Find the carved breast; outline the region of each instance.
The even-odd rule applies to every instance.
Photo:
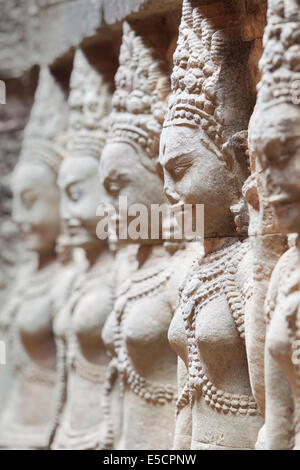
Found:
[[[293,336],[292,329],[295,328],[294,323],[299,310],[300,300],[299,290],[300,278],[300,264],[299,255],[296,249],[292,247],[281,258],[274,270],[269,287],[269,291],[266,301],[266,312],[270,322],[267,331],[267,336],[266,341],[269,352],[285,371],[286,373],[290,373],[292,352],[291,347],[291,336]]]
[[[106,320],[112,308],[112,296],[111,287],[102,283],[99,288],[99,285],[90,287],[86,285],[86,289],[82,290],[82,294],[79,299],[74,308],[72,322],[75,333],[79,335],[98,336],[100,335]],[[89,291],[85,294],[83,293],[87,290]]]
[[[249,393],[249,387],[248,371],[245,348],[242,338],[244,330],[243,307],[243,294],[237,280],[238,266],[248,246],[229,240],[223,248],[202,259],[194,261],[190,274],[182,287],[180,304],[169,334],[173,347],[185,362],[188,367],[192,364],[191,371],[197,388],[201,382],[199,375],[196,371],[201,367],[203,378],[206,373],[211,381],[217,386],[234,393]],[[178,320],[181,313],[182,320]]]
[[[200,360],[211,379],[215,383],[229,391],[235,390],[240,393],[249,393],[248,374],[245,347],[242,340],[239,335],[226,299],[224,295],[221,295],[206,306],[197,314],[195,324],[195,341],[198,348]]]
[[[172,316],[169,305],[164,301],[163,294],[161,294],[154,297],[152,296],[142,298],[127,305],[122,328],[126,345],[132,350],[136,350],[139,352],[145,348],[152,348],[161,344],[167,344],[167,333]]]
[[[224,295],[221,295],[205,306],[199,311],[196,308],[196,339],[199,349],[203,351],[213,348],[215,353],[219,351],[222,355],[222,349],[238,343],[241,341],[239,336],[226,299]]]
[[[24,301],[16,317],[16,328],[19,334],[22,346],[30,358],[34,361],[42,363],[46,362],[50,365],[54,366],[55,362],[55,346],[52,328],[52,317],[53,311],[52,307],[51,296],[44,296],[33,301],[30,299]]]
[[[116,322],[114,312],[112,312],[109,316],[103,328],[101,337],[107,351],[109,351],[112,356],[115,356],[116,354],[115,346],[114,341],[114,334]]]
[[[171,346],[177,355],[181,357],[184,362],[187,363],[187,338],[185,330],[185,327],[180,306],[176,311],[171,322],[168,333],[168,339]]]
[[[19,307],[16,313],[15,325],[16,329],[20,335],[25,347],[29,353],[35,353],[42,358],[44,350],[48,349],[50,342],[52,347],[53,339],[52,326],[52,322],[54,311],[54,288],[58,265],[54,264],[48,268],[40,272],[36,272],[29,278],[29,284],[26,280],[18,292],[19,298]]]
[[[281,309],[277,308],[274,313],[269,329],[267,336],[267,342],[268,348],[271,354],[276,360],[280,362],[290,355],[291,351],[291,348],[289,336],[289,332],[287,326],[286,319]]]
[[[25,299],[22,301],[22,305],[17,315],[16,323],[19,330],[21,334],[27,335],[32,337],[50,334],[52,326],[51,325],[51,318],[52,308],[51,297],[43,296],[32,301],[32,299]]]

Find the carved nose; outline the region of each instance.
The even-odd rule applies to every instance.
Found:
[[[164,191],[169,202],[169,203],[173,205],[178,203],[180,199],[180,198],[178,194],[175,190],[174,187],[174,183],[168,172],[165,171],[164,174]]]
[[[172,204],[176,204],[178,203],[180,199],[178,194],[174,191],[171,189],[167,187],[164,188],[168,201]]]

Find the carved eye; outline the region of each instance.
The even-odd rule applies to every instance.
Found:
[[[71,201],[72,200],[74,202],[78,202],[82,197],[84,193],[83,189],[76,185],[75,187],[75,185],[68,188],[68,195]]]
[[[174,168],[172,172],[173,172],[173,175],[177,178],[175,179],[180,179],[183,175],[185,171],[185,168],[183,167],[178,167]]]
[[[186,172],[192,165],[192,161],[190,160],[186,160],[179,163],[177,163],[171,171],[175,180],[179,180],[183,177]]]
[[[104,186],[107,192],[111,194],[114,194],[119,193],[120,189],[121,189],[120,184],[115,181],[108,178],[106,178],[104,182]]]
[[[114,181],[110,181],[104,185],[108,193],[114,194],[119,193],[119,192],[121,188],[119,184]]]
[[[114,196],[118,195],[122,188],[123,188],[132,182],[128,174],[122,174],[120,173],[115,176],[111,177],[109,176],[105,178],[103,183],[106,190],[106,191]]]
[[[263,158],[265,162],[265,166],[273,166],[279,168],[284,168],[288,164],[291,159],[293,163],[298,161],[299,148],[300,138],[292,136],[293,137],[279,138],[274,138],[267,143],[264,147],[263,152]]]

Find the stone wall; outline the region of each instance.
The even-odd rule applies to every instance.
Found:
[[[70,48],[78,45],[83,40],[97,35],[105,39],[112,31],[121,30],[121,21],[126,18],[139,19],[145,18],[155,14],[165,14],[180,8],[181,4],[180,0],[170,0],[162,2],[158,0],[55,0],[30,0],[25,2],[21,0],[14,0],[10,2],[1,0],[0,40],[1,48],[0,64],[1,76],[20,76],[34,64],[45,63],[50,64],[68,52]]]
[[[0,448],[129,450],[152,449],[204,450],[300,449],[299,421],[300,305],[299,180],[300,0],[0,0],[0,79],[6,88],[6,103],[0,105],[0,347],[7,346],[7,364],[0,371]],[[177,217],[188,214],[194,224],[202,220],[201,237],[179,232],[180,223],[169,215],[175,211]],[[137,217],[117,211],[124,195],[132,206],[142,208]],[[161,204],[167,211],[153,221],[151,210]]]
[[[43,64],[54,64],[54,70],[63,86],[68,87],[68,80],[72,66],[73,48],[82,42],[91,50],[90,56],[95,56],[97,62],[97,52],[92,51],[103,43],[112,49],[111,62],[117,62],[119,44],[123,18],[142,19],[150,15],[176,11],[178,16],[181,0],[170,0],[166,2],[139,0],[130,0],[125,2],[121,0],[15,0],[11,1],[1,0],[0,7],[1,12],[0,25],[0,79],[5,81],[7,93],[7,105],[0,105],[0,127],[1,139],[0,156],[1,178],[1,239],[5,248],[1,253],[1,289],[8,285],[13,273],[9,268],[16,260],[17,254],[15,253],[17,233],[11,218],[10,174],[17,161],[21,146],[24,127],[27,121],[32,103],[38,72],[37,67]],[[112,65],[113,71],[117,65]]]

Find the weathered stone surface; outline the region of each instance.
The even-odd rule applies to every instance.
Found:
[[[192,258],[184,251],[172,256],[168,252],[161,238],[151,247],[150,225],[147,240],[127,238],[126,243],[138,243],[136,251],[137,271],[126,279],[115,302],[113,329],[113,349],[119,376],[114,385],[123,387],[125,406],[122,410],[122,427],[117,435],[113,434],[113,443],[121,448],[142,449],[149,447],[159,449],[172,446],[177,374],[176,357],[168,343],[167,334],[177,297],[177,290],[183,274],[176,269],[181,264],[186,267]],[[102,193],[101,202],[117,209],[119,195],[126,196],[130,204],[134,201],[150,209],[151,205],[165,202],[162,178],[158,171],[157,161],[159,150],[159,139],[170,89],[168,75],[168,41],[163,42],[159,31],[137,32],[129,23],[124,23],[122,44],[110,118],[107,142],[102,154],[99,171]],[[114,403],[115,389],[110,392],[110,409]],[[123,177],[133,171],[137,177],[133,180]],[[107,182],[113,178],[115,183],[111,187]],[[116,238],[120,235],[117,229]]]
[[[299,330],[299,206],[300,191],[299,180],[299,125],[300,121],[299,94],[299,70],[300,59],[299,28],[300,22],[299,1],[287,0],[278,1],[270,0],[268,7],[268,23],[266,27],[264,39],[264,50],[260,65],[262,75],[259,85],[256,107],[251,122],[250,142],[261,184],[259,195],[262,203],[264,198],[272,209],[273,221],[273,232],[290,235],[290,248],[280,258],[269,280],[267,297],[265,302],[266,336],[265,380],[266,398],[265,426],[263,432],[263,447],[267,449],[299,449]]]
[[[0,0],[0,79],[5,80],[7,104],[0,104],[0,364],[5,340],[7,351],[7,366],[0,365],[0,447],[12,448],[93,449],[300,449],[299,367],[300,359],[300,247],[299,186],[300,66],[300,0],[17,0]],[[194,226],[199,219],[196,204],[204,204],[204,239],[193,243],[184,233],[175,240],[178,219],[169,221],[164,211],[168,207],[177,214],[191,206]],[[153,205],[164,204],[160,220],[152,219]],[[126,196],[127,212],[119,212],[121,197]],[[108,243],[98,237],[108,234]]]
[[[36,80],[36,73],[30,73],[21,81],[14,79],[6,80],[6,104],[0,104],[0,134],[1,138],[0,155],[0,168],[1,180],[0,189],[1,193],[0,204],[0,238],[1,242],[0,267],[1,278],[0,285],[0,292],[1,304],[4,302],[6,291],[14,277],[15,273],[15,264],[22,254],[18,252],[18,232],[14,223],[11,218],[12,204],[12,195],[10,187],[11,177],[11,173],[17,161],[21,148],[23,133],[23,129],[27,121],[32,103],[33,96]]]
[[[98,164],[105,141],[107,129],[107,118],[111,105],[111,84],[106,82],[102,74],[98,73],[90,64],[80,48],[75,53],[73,70],[71,76],[69,102],[69,120],[67,138],[67,155],[60,169],[59,180],[62,201],[60,216],[66,228],[69,247],[84,249],[87,260],[85,268],[78,267],[72,286],[64,295],[64,302],[58,306],[54,327],[56,341],[58,369],[65,371],[58,379],[57,387],[65,391],[65,399],[62,405],[59,423],[52,445],[52,449],[71,449],[75,450],[111,448],[111,436],[105,436],[105,418],[103,404],[104,400],[106,372],[109,360],[102,342],[100,338],[104,324],[113,307],[113,254],[109,251],[107,242],[98,240],[96,232],[97,219],[96,214],[99,198],[100,186],[97,173]]]
[[[40,71],[38,87],[35,94],[35,99],[25,131],[19,161],[14,170],[12,182],[14,201],[13,216],[24,242],[23,249],[35,254],[38,261],[25,272],[19,270],[15,273],[16,281],[7,305],[1,312],[1,324],[8,351],[9,363],[6,367],[13,367],[10,393],[1,416],[0,429],[0,445],[9,448],[47,448],[56,425],[57,413],[60,397],[56,387],[56,360],[52,328],[52,321],[55,295],[54,288],[60,274],[60,266],[56,259],[55,242],[60,230],[59,209],[59,192],[56,183],[57,172],[63,154],[61,142],[66,120],[66,108],[63,93],[46,67]],[[34,411],[29,413],[25,402],[33,404]]]
[[[112,24],[116,23],[120,21],[129,16],[133,18],[141,18],[153,13],[156,14],[162,13],[169,12],[181,6],[181,0],[166,0],[162,2],[157,0],[130,0],[125,2],[121,0],[102,0],[103,18],[105,23]]]
[[[201,6],[190,0],[184,0],[179,38],[174,57],[174,67],[172,77],[172,94],[161,137],[160,161],[164,171],[165,189],[171,205],[204,203],[204,253],[196,258],[181,288],[179,306],[170,325],[169,338],[172,346],[187,369],[181,372],[187,378],[178,401],[176,425],[176,449],[186,448],[202,450],[241,448],[254,449],[259,429],[263,422],[252,393],[247,362],[245,311],[245,306],[252,296],[251,285],[247,277],[249,270],[249,240],[239,241],[238,234],[247,234],[247,219],[242,187],[248,173],[247,150],[247,131],[252,105],[251,89],[247,69],[251,47],[249,43],[242,41],[242,19],[245,13],[240,3],[203,2]],[[186,419],[191,422],[189,441],[186,430]]]
[[[29,0],[25,2],[22,0],[13,0],[11,1],[1,0],[0,5],[0,73],[1,79],[8,77],[13,77],[22,75],[24,71],[30,68],[32,64],[39,63],[39,42],[35,42],[38,34],[38,11],[35,5],[35,0]]]
[[[105,35],[109,34],[116,29],[121,30],[121,21],[128,17],[135,19],[144,18],[152,14],[166,13],[180,8],[180,0],[170,0],[162,2],[158,0],[58,0],[30,0],[25,2],[21,0],[15,0],[11,1],[1,0],[0,37],[0,74],[2,78],[19,76],[33,65],[38,63],[51,64],[59,57],[67,54],[71,47],[79,45],[83,39],[96,36],[103,27],[107,32],[100,36],[105,42]]]

